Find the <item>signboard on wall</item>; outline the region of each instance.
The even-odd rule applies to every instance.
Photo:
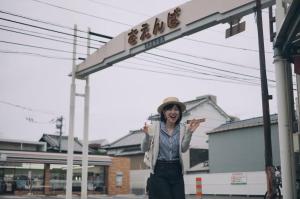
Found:
[[[232,185],[236,185],[247,184],[247,177],[246,173],[240,172],[236,173],[232,173],[231,178],[231,183]]]

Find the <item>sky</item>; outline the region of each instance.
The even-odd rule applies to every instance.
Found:
[[[86,44],[87,30],[114,37],[121,33],[159,13],[187,2],[187,0],[154,0],[150,1],[142,0],[74,0],[70,1],[62,0],[0,0],[0,7],[0,125],[0,138],[33,141],[38,141],[44,133],[49,134],[59,134],[54,124],[57,118],[63,115],[63,135],[68,135],[69,121],[70,91],[71,79],[69,75],[72,69],[73,29],[75,23],[80,31],[78,34],[83,38],[78,38],[77,58],[86,58]],[[229,24],[221,24],[163,45],[143,53],[90,75],[90,97],[89,140],[105,139],[112,142],[134,130],[140,129],[149,116],[155,114],[157,108],[165,97],[176,96],[182,101],[192,100],[199,96],[211,94],[217,96],[217,104],[228,114],[243,119],[262,116],[258,45],[255,15],[251,14],[242,18],[246,23],[246,31],[226,39],[224,34]],[[263,12],[267,75],[269,80],[269,94],[274,95],[270,103],[270,113],[277,113],[274,65],[273,60],[272,44],[269,40],[268,20],[268,14],[265,9]],[[81,140],[83,133],[83,114],[84,106],[82,97],[76,97],[75,122],[74,135]],[[92,36],[91,46],[98,48],[102,45],[99,40],[107,42],[107,39]],[[84,93],[84,81],[76,80],[77,93]],[[82,61],[76,60],[77,65]]]

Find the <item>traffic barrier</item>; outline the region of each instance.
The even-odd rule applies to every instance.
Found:
[[[202,194],[203,196],[202,191],[202,178],[201,177],[197,177],[196,180],[196,195],[197,197],[202,198]]]

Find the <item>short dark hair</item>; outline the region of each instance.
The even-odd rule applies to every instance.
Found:
[[[166,119],[163,113],[164,111],[169,110],[173,108],[175,105],[179,110],[179,117],[175,124],[179,124],[182,118],[182,111],[179,105],[175,104],[169,104],[165,106],[161,112],[160,117],[160,121],[164,122],[165,124],[166,120]]]

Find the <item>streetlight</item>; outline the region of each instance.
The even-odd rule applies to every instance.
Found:
[[[62,132],[63,121],[63,117],[62,116],[58,118],[57,117],[56,124],[56,128],[59,129],[59,152],[61,152],[61,146]]]

